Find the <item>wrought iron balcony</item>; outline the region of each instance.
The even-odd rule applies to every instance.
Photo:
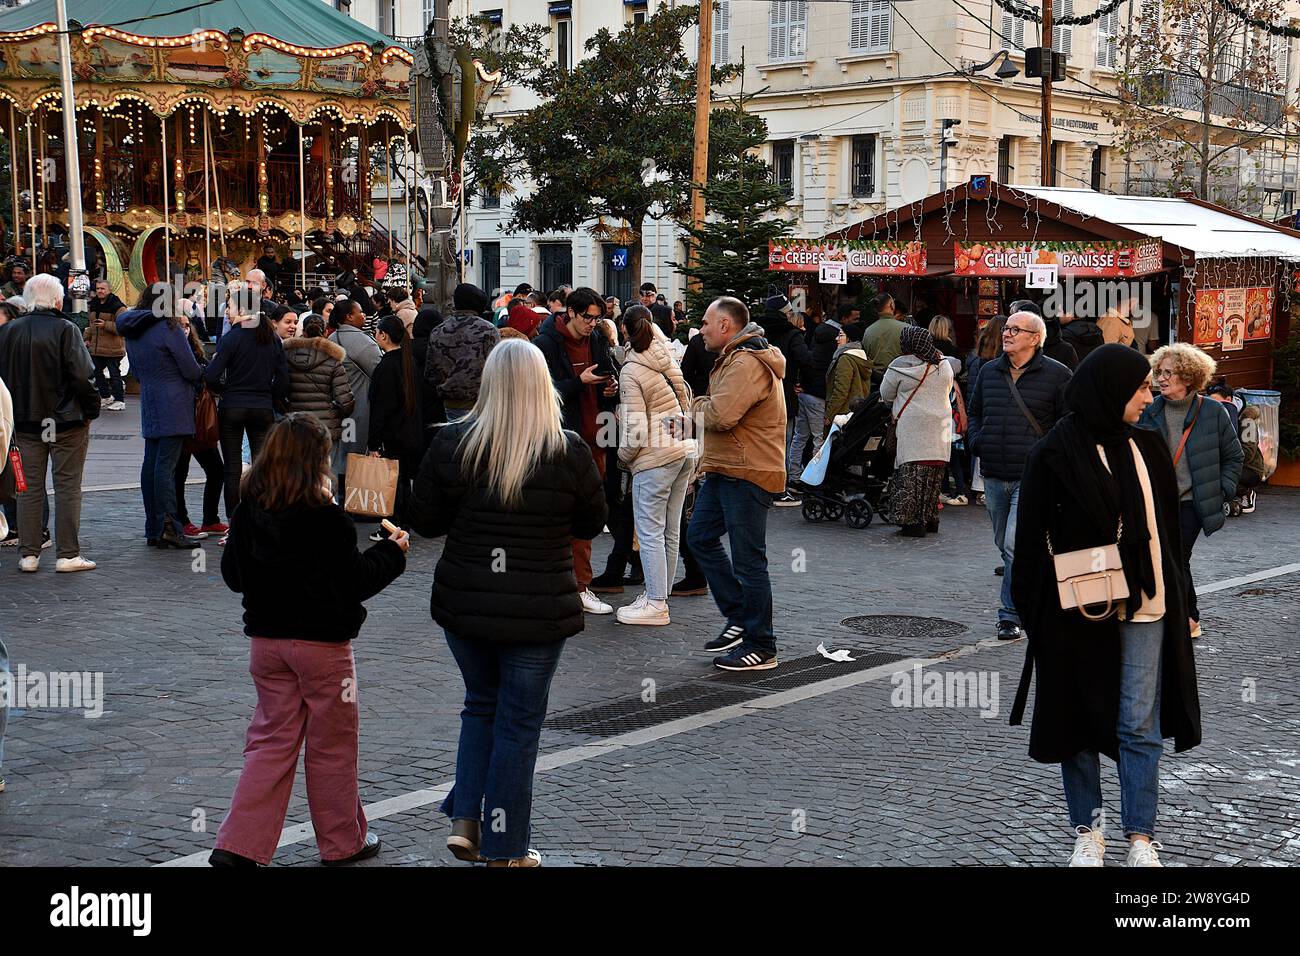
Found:
[[[1252,89],[1239,84],[1215,80],[1208,89],[1210,114],[1235,119],[1263,126],[1279,123],[1284,107],[1282,95]],[[1157,70],[1145,74],[1136,81],[1135,88],[1139,101],[1148,106],[1166,106],[1198,113],[1203,110],[1203,100],[1207,91],[1203,78],[1192,74]]]

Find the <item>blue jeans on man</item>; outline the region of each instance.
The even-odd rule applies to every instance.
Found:
[[[451,820],[470,820],[481,823],[480,854],[486,860],[523,859],[529,848],[533,782],[541,729],[546,713],[550,687],[565,641],[541,644],[497,644],[462,638],[446,631],[446,640],[460,669],[466,690],[457,754],[455,783],[440,808]]]
[[[1154,839],[1158,796],[1158,768],[1163,749],[1160,721],[1161,659],[1165,621],[1121,623],[1121,653],[1120,694],[1117,731],[1119,746],[1118,769],[1121,799],[1121,819],[1124,835],[1140,834]],[[1062,775],[1071,826],[1100,829],[1103,804],[1100,780],[1100,759],[1097,751],[1081,751],[1062,763]]]
[[[705,476],[700,486],[688,532],[689,547],[702,571],[717,605],[729,624],[743,627],[745,644],[772,654],[777,653],[773,625],[773,600],[766,555],[766,523],[775,496],[749,481],[712,473]],[[730,557],[721,542],[724,533],[730,539]]]
[[[94,368],[94,379],[97,390],[103,400],[111,397],[115,401],[124,401],[125,395],[124,382],[121,373],[122,357],[111,357],[93,356],[92,360]]]
[[[141,489],[145,513],[145,535],[147,540],[158,540],[164,529],[164,519],[171,518],[177,532],[182,528],[175,522],[178,511],[175,487],[175,475],[184,440],[187,436],[176,435],[145,439],[145,453],[141,471]]]
[[[1010,481],[983,476],[986,508],[993,525],[995,542],[1002,556],[1004,565],[998,616],[999,621],[1009,621],[1019,626],[1020,620],[1012,599],[1012,568],[1014,560],[1016,525],[1016,516],[1020,486],[1020,480]]]

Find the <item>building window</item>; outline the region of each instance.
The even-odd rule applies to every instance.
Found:
[[[713,29],[712,63],[716,65],[729,63],[730,0],[718,0],[717,8],[714,12]]]
[[[572,6],[571,2],[552,2],[549,6],[549,11],[552,21],[552,33],[554,38],[556,61],[561,70],[567,72],[573,68],[573,28],[571,14]]]
[[[500,209],[501,205],[501,195],[499,190],[485,187],[482,193],[482,209]]]
[[[638,30],[646,24],[648,0],[625,0],[625,14],[627,23],[633,26],[634,30]]]
[[[1003,9],[1000,32],[1006,39],[1012,48],[1023,51],[1025,47],[1025,34],[1026,20],[1017,17]]]
[[[1095,191],[1101,192],[1103,188],[1104,170],[1104,154],[1103,147],[1098,146],[1094,148],[1092,155],[1091,166],[1090,186]]]
[[[869,53],[889,52],[892,48],[892,6],[889,0],[854,0],[851,13],[850,50],[854,52]]]
[[[539,243],[539,254],[543,287],[549,292],[564,284],[572,284],[572,245],[569,241],[560,243]]]
[[[1118,65],[1119,17],[1118,11],[1104,15],[1097,20],[1095,66],[1112,69],[1116,69]]]
[[[390,37],[395,36],[397,20],[397,7],[396,0],[378,0],[378,5],[377,15],[379,31]]]
[[[500,242],[480,242],[479,247],[479,252],[481,287],[494,299],[501,284],[500,267]]]
[[[1053,31],[1052,46],[1054,51],[1061,53],[1068,59],[1072,53],[1072,26],[1054,27]],[[1053,0],[1053,15],[1055,19],[1070,17],[1074,16],[1074,0]]]
[[[434,18],[435,10],[435,0],[422,0],[421,6],[422,12],[422,22],[425,29],[427,28]]]
[[[874,179],[875,171],[876,139],[875,135],[860,135],[852,137],[852,148],[850,173],[851,179],[851,193],[853,197],[870,197],[876,193]]]
[[[794,174],[794,162],[795,144],[793,139],[773,141],[772,150],[772,173],[774,183],[781,188],[787,198],[793,196]]]
[[[807,50],[807,5],[805,0],[771,0],[769,7],[769,61],[774,62],[804,60]]]
[[[1013,182],[1014,169],[1013,160],[1013,138],[1009,136],[1004,136],[999,140],[998,151],[998,164],[997,181],[1004,184]]]

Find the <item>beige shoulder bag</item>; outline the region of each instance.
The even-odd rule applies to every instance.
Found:
[[[1049,532],[1047,536],[1047,548],[1053,559],[1060,603],[1063,610],[1076,609],[1087,619],[1097,621],[1105,620],[1118,611],[1114,604],[1129,597],[1129,591],[1122,565],[1118,545],[1122,530],[1122,517],[1116,531],[1116,543],[1059,554],[1054,551]],[[1099,613],[1090,613],[1088,606],[1104,605],[1104,610]]]

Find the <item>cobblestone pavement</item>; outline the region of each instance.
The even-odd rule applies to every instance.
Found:
[[[995,641],[996,557],[983,508],[946,509],[940,537],[900,541],[884,526],[809,525],[795,509],[774,509],[768,530],[782,659],[815,656],[817,645],[889,655],[875,671],[828,663],[803,687],[720,682],[699,647],[720,625],[710,598],[674,599],[669,628],[630,628],[599,618],[567,646],[553,687],[536,792],[534,843],[552,864],[1058,864],[1070,849],[1058,768],[1026,758],[1028,728],[1005,724],[1025,651]],[[83,549],[101,565],[95,573],[57,576],[49,552],[39,575],[18,574],[15,550],[0,550],[0,626],[15,669],[104,672],[104,714],[89,720],[79,710],[31,708],[11,714],[0,803],[0,864],[146,865],[209,850],[240,770],[243,735],[254,701],[237,598],[220,582],[218,547],[205,546],[206,567],[187,554],[146,550],[137,491],[89,493],[83,511]],[[1300,695],[1295,647],[1300,608],[1300,572],[1292,572],[1203,595],[1206,635],[1196,646],[1204,720],[1204,745],[1163,761],[1159,828],[1169,865],[1293,865],[1300,862]],[[461,688],[455,665],[427,610],[432,568],[442,544],[417,539],[406,576],[374,601],[356,648],[362,705],[361,794],[387,847],[373,865],[451,865],[435,792],[452,779]],[[1193,571],[1202,586],[1295,562],[1300,493],[1268,489],[1256,514],[1231,521],[1221,533],[1198,545]],[[895,707],[892,670],[939,656],[938,672],[981,672],[998,692],[996,717],[982,718],[977,707]],[[659,705],[706,696],[697,708],[663,713],[676,722],[652,724],[636,702],[601,737],[572,715],[584,708],[639,698],[649,686]],[[317,853],[308,828],[291,829],[275,863],[314,865]],[[874,636],[842,625],[849,617],[885,615],[930,618],[910,624],[893,620]],[[300,773],[286,826],[309,820]],[[1116,822],[1119,784],[1108,762],[1103,785]]]

